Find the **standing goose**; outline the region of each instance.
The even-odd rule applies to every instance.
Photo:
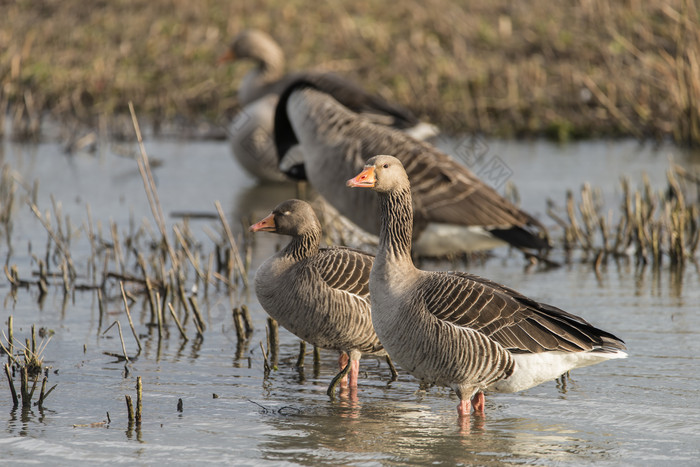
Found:
[[[381,228],[379,250],[370,275],[370,291],[373,323],[377,334],[394,361],[421,381],[451,387],[459,397],[458,415],[468,417],[472,403],[476,412],[484,412],[484,390],[511,392],[523,390],[556,378],[570,370],[610,359],[626,357],[624,342],[611,334],[596,328],[581,318],[549,305],[535,301],[507,287],[477,276],[461,272],[430,272],[417,269],[411,259],[411,234],[413,215],[409,180],[401,162],[394,157],[382,155],[370,159],[362,172],[347,182],[347,186],[372,188],[378,195],[381,209]]]
[[[342,371],[334,378],[328,389],[328,394],[332,395],[335,384],[349,372],[349,387],[357,387],[359,360],[362,354],[385,356],[394,376],[395,370],[372,327],[369,293],[369,277],[374,257],[356,250],[342,247],[319,248],[322,232],[320,224],[311,206],[303,201],[293,199],[282,202],[266,217],[249,228],[252,232],[265,231],[291,236],[292,240],[286,247],[265,261],[259,268],[255,277],[255,291],[259,301],[268,314],[294,335],[318,347],[342,352],[338,362]]]
[[[290,179],[278,169],[279,161],[272,136],[274,115],[279,95],[291,82],[303,78],[311,81],[357,112],[364,113],[378,123],[409,131],[418,137],[435,136],[436,127],[420,122],[409,110],[387,102],[379,97],[369,94],[355,84],[330,73],[310,72],[300,72],[284,75],[285,59],[282,49],[268,34],[251,28],[242,32],[236,36],[227,51],[219,59],[219,64],[240,59],[252,60],[256,65],[243,79],[237,93],[238,101],[242,108],[231,124],[231,136],[234,155],[246,171],[260,180],[278,182]],[[288,171],[294,172],[302,168],[293,162],[287,162]]]
[[[405,165],[410,182],[415,213],[413,229],[415,253],[421,256],[439,256],[491,248],[508,244],[519,248],[542,249],[549,247],[545,229],[538,221],[509,202],[465,167],[431,145],[389,128],[374,124],[356,113],[308,81],[300,80],[285,90],[280,99],[275,116],[275,141],[278,153],[282,156],[292,147],[299,145],[303,153],[305,174],[311,185],[344,216],[369,233],[376,235],[380,232],[378,199],[371,193],[361,189],[348,194],[343,182],[362,169],[366,160],[373,155],[391,153]]]

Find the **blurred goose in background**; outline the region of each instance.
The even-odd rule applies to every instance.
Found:
[[[266,231],[293,237],[288,245],[263,263],[258,269],[255,278],[255,291],[260,303],[268,314],[294,335],[318,347],[342,352],[338,362],[341,370],[328,387],[328,394],[332,396],[335,385],[349,373],[349,387],[357,387],[360,357],[364,354],[386,357],[395,378],[395,369],[373,330],[369,296],[369,277],[374,257],[361,251],[342,247],[319,248],[322,233],[321,226],[311,206],[303,201],[292,199],[281,203],[266,217],[249,228],[252,232]]]
[[[627,356],[623,341],[611,334],[596,328],[581,318],[549,305],[538,302],[502,285],[468,273],[427,271],[416,269],[411,258],[413,215],[409,179],[400,161],[394,157],[382,155],[370,159],[362,172],[346,183],[349,187],[372,188],[380,203],[380,244],[370,277],[370,293],[374,328],[385,348],[400,366],[425,383],[451,387],[459,397],[458,413],[460,417],[469,417],[472,403],[476,412],[484,412],[484,390],[503,392],[520,391],[556,378],[572,369]]]
[[[369,233],[378,235],[380,230],[378,198],[366,190],[354,190],[348,194],[343,182],[363,168],[366,160],[377,154],[393,154],[404,164],[410,180],[415,213],[413,229],[415,253],[421,256],[442,256],[486,249],[509,244],[519,248],[540,250],[550,248],[545,229],[536,219],[506,200],[464,166],[429,144],[415,139],[404,133],[374,123],[353,111],[308,80],[298,79],[282,93],[275,113],[275,145],[281,158],[292,148],[299,146],[303,155],[304,175],[309,182],[338,212]],[[301,171],[297,169],[289,172],[292,176]]]
[[[254,68],[246,74],[239,87],[237,97],[242,110],[238,113],[230,125],[233,153],[244,169],[260,180],[278,182],[290,179],[278,169],[279,160],[272,137],[274,114],[279,95],[290,83],[302,78],[309,80],[356,112],[364,114],[376,123],[406,131],[419,138],[427,138],[437,134],[436,127],[419,121],[410,111],[397,105],[392,104],[377,96],[369,94],[355,84],[331,73],[303,72],[284,74],[285,60],[282,48],[267,34],[259,30],[251,29],[242,32],[236,36],[226,53],[219,58],[219,63],[248,59],[255,63]],[[290,152],[286,170],[293,172],[302,168]],[[303,174],[297,174],[297,178],[302,178]]]

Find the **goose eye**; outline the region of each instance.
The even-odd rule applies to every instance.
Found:
[[[385,163],[383,166],[383,168],[386,168],[384,169],[388,168],[388,163]]]
[[[283,212],[283,215],[287,216],[291,214],[291,211],[287,211]]]

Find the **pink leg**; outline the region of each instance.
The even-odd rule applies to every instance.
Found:
[[[349,387],[354,388],[358,387],[357,386],[359,375],[359,360],[354,360],[351,362],[351,366],[349,374]]]
[[[471,408],[471,404],[469,400],[467,399],[461,399],[457,409],[460,418],[465,417],[469,418],[470,416]]]
[[[485,411],[485,396],[483,392],[479,390],[474,396],[471,400],[471,404],[473,405],[475,413],[484,415]]]
[[[348,363],[349,357],[345,352],[341,352],[338,360],[339,368],[341,371],[345,368]],[[347,375],[341,379],[340,383],[340,387],[346,387],[348,382],[348,378]],[[352,375],[352,366],[350,372]]]

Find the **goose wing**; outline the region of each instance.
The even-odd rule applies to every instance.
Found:
[[[419,123],[419,119],[408,110],[398,105],[390,103],[382,98],[369,93],[353,82],[332,73],[313,73],[308,72],[290,74],[280,81],[274,84],[275,91],[281,93],[276,109],[274,122],[275,128],[275,142],[280,160],[284,157],[288,150],[299,142],[293,130],[287,110],[287,102],[291,94],[299,89],[312,88],[324,93],[354,113],[361,114],[371,122],[400,129],[409,128]]]
[[[427,309],[437,318],[458,326],[477,330],[512,352],[540,353],[546,351],[556,351],[573,352],[594,350],[612,352],[625,349],[623,341],[611,334],[596,328],[583,319],[552,306],[535,301],[509,288],[474,275],[458,272],[437,273],[429,272],[421,288]]]
[[[489,227],[497,235],[508,230],[511,236],[520,234],[526,237],[530,234],[536,237],[529,240],[534,244],[522,246],[533,248],[547,248],[546,240],[537,241],[537,233],[546,230],[537,220],[519,209],[480,179],[466,167],[429,144],[416,140],[397,132],[392,132],[391,152],[386,152],[390,147],[381,148],[385,150],[376,154],[389,153],[401,160],[409,177],[415,210],[420,218],[427,222],[431,222],[461,225],[475,225]],[[492,170],[500,170],[503,168],[495,167]],[[515,226],[516,232],[511,231]]]
[[[364,300],[369,301],[369,278],[374,258],[372,255],[354,249],[341,247],[322,248],[314,260],[314,265],[323,280],[329,287],[355,295]]]

